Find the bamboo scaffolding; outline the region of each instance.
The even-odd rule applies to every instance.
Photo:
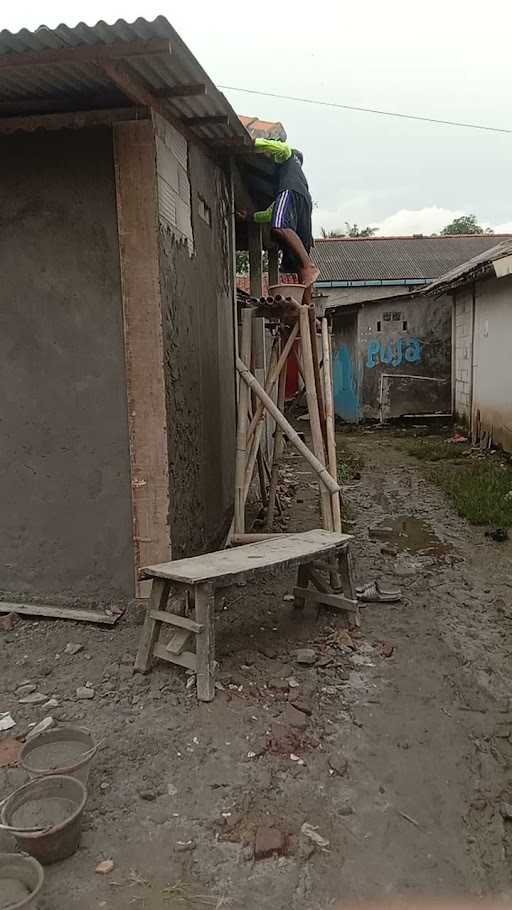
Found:
[[[313,451],[318,461],[325,467],[325,456],[324,443],[320,419],[319,405],[316,388],[312,348],[312,341],[308,308],[303,307],[300,313],[300,328],[303,368],[306,385],[306,394],[312,439]],[[320,503],[323,527],[327,530],[332,530],[333,526],[332,510],[330,493],[335,492],[333,489],[327,490],[321,485],[320,492]]]
[[[335,435],[331,363],[330,337],[327,319],[323,318],[322,323],[322,343],[325,414],[327,445],[327,463],[332,478],[337,479],[336,441]],[[333,526],[335,531],[341,531],[341,509],[339,493],[331,493],[331,500],[333,519]]]
[[[273,456],[272,463],[270,484],[269,485],[267,510],[265,524],[265,529],[269,531],[272,529],[274,518],[276,502],[277,488],[279,477],[279,469],[284,447],[283,431],[281,426],[276,423],[274,438]],[[287,365],[286,361],[279,376],[277,406],[280,412],[284,413],[286,387]]]
[[[247,440],[248,412],[250,396],[250,391],[246,384],[242,384],[240,389],[237,434],[235,475],[234,529],[236,533],[245,533],[245,502],[244,498],[245,476],[247,457]],[[243,358],[250,362],[251,354],[252,326],[252,312],[249,308],[242,311],[241,353]]]

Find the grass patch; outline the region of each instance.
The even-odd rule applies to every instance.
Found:
[[[412,440],[408,440],[406,450],[408,454],[420,460],[434,462],[446,460],[457,460],[463,457],[466,447],[460,444],[455,444],[443,439],[431,439],[420,438]]]
[[[359,479],[362,470],[364,466],[364,459],[359,455],[343,450],[338,449],[337,454],[337,463],[338,483],[343,484],[355,479]]]
[[[427,472],[430,480],[442,488],[452,500],[458,513],[475,525],[489,525],[507,528],[512,527],[512,495],[508,495],[512,490],[512,468],[508,464],[498,460],[499,456],[495,455],[475,460],[467,458],[464,463],[446,465],[443,471],[431,470]]]

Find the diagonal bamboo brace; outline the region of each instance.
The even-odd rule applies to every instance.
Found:
[[[297,433],[260,384],[240,357],[236,357],[236,368],[241,377],[248,387],[253,390],[260,401],[283,431],[286,436],[299,453],[303,456],[315,472],[324,486],[331,494],[339,492],[340,488],[327,469],[302,441]]]

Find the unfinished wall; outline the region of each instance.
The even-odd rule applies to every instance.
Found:
[[[458,420],[465,423],[469,426],[471,421],[472,371],[473,304],[473,283],[456,291],[454,304],[455,314],[455,411]]]
[[[0,449],[0,590],[41,600],[109,600],[132,595],[133,579],[126,393],[124,383],[121,300],[111,130],[100,129],[24,134],[3,137],[0,147],[0,173],[2,204],[0,208],[0,258],[2,277],[0,316],[0,419],[2,442]]]
[[[363,419],[387,419],[412,414],[451,413],[451,301],[446,296],[437,300],[409,296],[362,304],[359,310],[358,343],[360,367],[362,371],[361,390],[361,415]]]
[[[183,146],[183,137],[157,120],[159,147],[157,162],[160,191],[160,273],[163,316],[166,390],[168,411],[169,470],[171,485],[170,520],[173,559],[218,546],[231,519],[233,498],[235,425],[232,291],[228,240],[229,218],[228,183],[221,169],[195,146]],[[174,198],[181,200],[175,215],[168,202]],[[169,191],[169,181],[177,178],[179,182]],[[188,216],[192,226],[192,238],[188,230]],[[183,179],[186,162],[188,181]]]
[[[480,430],[489,433],[494,442],[500,444],[508,451],[512,451],[512,371],[510,365],[510,346],[512,338],[512,276],[476,282],[476,291],[474,345],[474,362],[473,416]]]

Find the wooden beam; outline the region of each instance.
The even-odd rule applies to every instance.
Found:
[[[188,126],[192,126],[213,125],[217,124],[222,125],[229,125],[230,120],[229,115],[199,115],[197,116],[184,117],[183,122]]]
[[[32,132],[40,128],[48,130],[71,129],[109,125],[120,122],[134,120],[144,120],[148,118],[148,112],[147,107],[130,107],[104,110],[84,111],[79,111],[51,114],[38,114],[31,116],[8,117],[0,118],[0,134],[5,135],[20,131]]]
[[[65,97],[48,96],[16,98],[0,101],[0,114],[15,116],[26,114],[72,112],[83,110],[95,110],[107,108],[114,108],[120,103],[119,93],[104,93],[87,96],[76,94]]]
[[[68,63],[99,62],[137,56],[171,53],[171,46],[168,39],[153,39],[146,41],[142,40],[132,41],[116,41],[110,44],[83,45],[74,47],[51,48],[46,50],[4,54],[0,56],[0,70],[47,65],[58,65]]]
[[[137,76],[132,74],[126,66],[120,63],[107,60],[102,62],[101,67],[116,86],[130,99],[137,104],[142,104],[146,106],[151,107],[164,118],[169,119],[165,108],[157,97]]]
[[[180,85],[171,86],[155,90],[155,94],[157,97],[170,99],[195,96],[206,95],[207,93],[207,85],[204,83],[188,83]]]
[[[110,615],[98,610],[69,608],[57,605],[31,604],[0,601],[0,613],[15,613],[19,615],[58,619],[68,619],[76,621],[80,621],[104,624],[112,626],[116,623],[121,614],[115,615]]]
[[[166,610],[151,609],[151,618],[160,622],[163,622],[176,627],[187,631],[191,633],[198,634],[203,631],[204,627],[200,624],[186,617],[178,615]]]
[[[358,607],[357,602],[349,599],[343,595],[320,592],[307,588],[298,586],[293,589],[294,594],[300,601],[306,598],[309,602],[321,604],[350,612],[356,612]]]

